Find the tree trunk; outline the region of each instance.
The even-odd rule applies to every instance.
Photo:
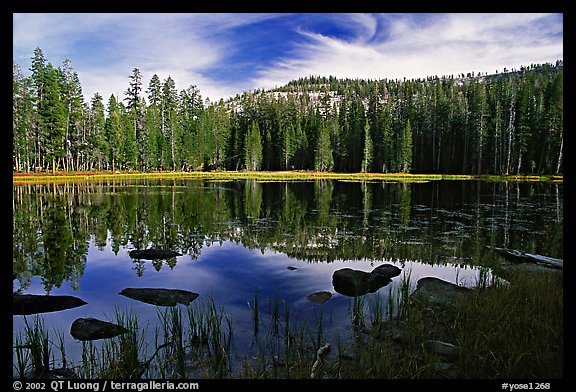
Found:
[[[560,171],[560,167],[562,162],[563,156],[563,138],[562,136],[561,143],[558,158],[556,170],[556,173],[559,173]]]
[[[512,99],[510,109],[510,116],[508,130],[508,142],[507,161],[505,174],[508,175],[510,171],[511,157],[514,128],[515,115],[514,102],[514,97],[512,97]]]

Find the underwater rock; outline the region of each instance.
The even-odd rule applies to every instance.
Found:
[[[400,274],[401,269],[391,264],[384,264],[377,267],[369,273],[364,271],[356,270],[345,268],[338,270],[333,273],[332,281],[335,291],[346,296],[358,296],[374,292],[390,283],[392,278]]]
[[[324,291],[318,291],[320,292],[315,292],[308,295],[307,298],[311,301],[320,304],[322,304],[326,302],[330,299],[331,299],[332,295],[330,292]]]
[[[435,277],[425,277],[418,280],[416,289],[411,295],[413,299],[427,301],[432,305],[444,308],[454,305],[458,301],[462,300],[471,290],[465,287],[459,286]]]
[[[142,250],[133,250],[129,252],[129,256],[134,259],[143,259],[150,260],[165,259],[169,259],[178,256],[183,256],[179,253],[174,251],[169,250],[157,249],[144,249]]]
[[[176,289],[150,288],[124,288],[119,294],[135,300],[159,306],[176,306],[177,303],[188,305],[200,295],[186,290]]]
[[[77,340],[86,341],[111,338],[129,331],[125,328],[116,324],[92,318],[78,318],[72,324],[70,334]]]
[[[15,294],[13,297],[13,315],[28,315],[32,314],[59,311],[77,307],[87,304],[87,303],[79,298],[71,296],[34,295],[32,294]]]

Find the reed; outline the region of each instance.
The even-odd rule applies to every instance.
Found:
[[[14,365],[16,372],[16,377],[21,379],[25,379],[28,375],[28,370],[30,366],[30,355],[27,346],[25,338],[20,332],[16,337],[14,346],[16,357],[16,362]]]
[[[517,273],[509,285],[498,284],[494,286],[479,288],[459,309],[455,322],[455,328],[462,355],[459,365],[464,376],[507,378],[563,378],[563,286],[553,274],[544,273],[537,277],[528,273]]]
[[[493,274],[480,274],[476,289],[465,300],[451,308],[437,309],[421,301],[411,301],[411,275],[408,270],[401,278],[399,287],[388,289],[387,301],[379,295],[354,297],[350,304],[350,334],[326,328],[332,316],[326,316],[321,306],[312,308],[314,318],[310,325],[297,309],[276,293],[269,299],[267,312],[261,313],[259,307],[259,294],[255,293],[251,309],[255,328],[261,331],[254,334],[254,354],[245,353],[243,361],[233,363],[234,343],[233,320],[212,299],[197,301],[185,308],[177,306],[158,311],[159,322],[154,334],[155,352],[146,358],[148,350],[144,331],[133,311],[116,310],[116,322],[129,330],[126,334],[101,342],[82,342],[81,363],[75,367],[67,360],[63,334],[56,332],[56,345],[51,342],[41,317],[26,319],[24,332],[15,337],[15,375],[21,378],[48,376],[59,352],[63,368],[75,368],[76,376],[87,379],[96,378],[309,378],[319,349],[329,343],[336,343],[334,353],[326,356],[315,375],[324,378],[432,378],[445,377],[433,368],[442,359],[424,348],[427,339],[438,339],[456,343],[460,348],[460,356],[453,361],[456,377],[467,378],[549,379],[563,377],[563,286],[556,276],[545,274],[537,276],[525,273],[517,274],[511,282],[505,284]],[[58,348],[52,356],[51,344]]]
[[[44,326],[44,322],[42,318],[38,316],[34,316],[31,325],[28,318],[24,316],[24,322],[25,326],[24,330],[25,340],[25,344],[21,345],[21,349],[24,347],[29,350],[30,365],[33,378],[43,378],[49,376],[50,366],[50,355],[51,357],[50,343],[47,331]],[[27,361],[19,365],[20,368]],[[20,357],[24,357],[21,353]]]

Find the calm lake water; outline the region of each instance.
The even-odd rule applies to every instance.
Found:
[[[480,266],[497,258],[485,245],[511,248],[558,258],[563,258],[563,184],[468,181],[436,181],[420,183],[320,181],[284,182],[182,180],[141,180],[58,184],[14,185],[13,190],[13,290],[28,294],[73,295],[88,303],[73,309],[41,314],[49,333],[56,330],[64,332],[68,361],[79,362],[82,344],[69,336],[70,324],[79,317],[92,317],[113,322],[116,309],[129,309],[137,314],[142,328],[152,347],[159,308],[117,294],[126,287],[145,287],[182,289],[201,294],[196,301],[212,299],[233,322],[234,354],[238,360],[254,356],[253,312],[254,296],[258,295],[260,316],[268,320],[275,301],[291,307],[293,317],[305,321],[313,330],[320,319],[327,335],[346,337],[351,328],[351,298],[336,292],[332,284],[332,273],[342,267],[370,271],[381,264],[390,263],[402,268],[402,274],[368,298],[378,296],[384,304],[391,291],[398,289],[403,279],[409,275],[412,289],[420,277],[433,276],[462,285],[473,286],[490,272]],[[132,249],[158,248],[178,251],[183,255],[167,260],[134,260],[128,255]],[[324,305],[311,302],[306,296],[319,290],[334,294]],[[24,330],[24,316],[13,316],[13,340]]]

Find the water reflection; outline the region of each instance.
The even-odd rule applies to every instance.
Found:
[[[562,184],[486,182],[432,182],[420,184],[373,182],[356,183],[327,181],[264,183],[253,180],[225,182],[168,180],[132,182],[125,181],[64,184],[35,184],[14,187],[13,267],[22,290],[28,287],[33,276],[39,276],[47,294],[67,281],[77,289],[86,266],[89,243],[92,239],[96,247],[102,251],[108,242],[115,256],[123,249],[145,249],[150,247],[175,250],[187,257],[153,261],[133,260],[133,270],[141,277],[148,262],[156,272],[164,268],[173,269],[179,260],[197,260],[201,253],[210,246],[228,241],[241,244],[248,249],[270,249],[307,262],[333,262],[337,260],[417,260],[426,263],[456,262],[477,264],[491,255],[484,251],[484,245],[502,246],[561,258],[563,254]]]

